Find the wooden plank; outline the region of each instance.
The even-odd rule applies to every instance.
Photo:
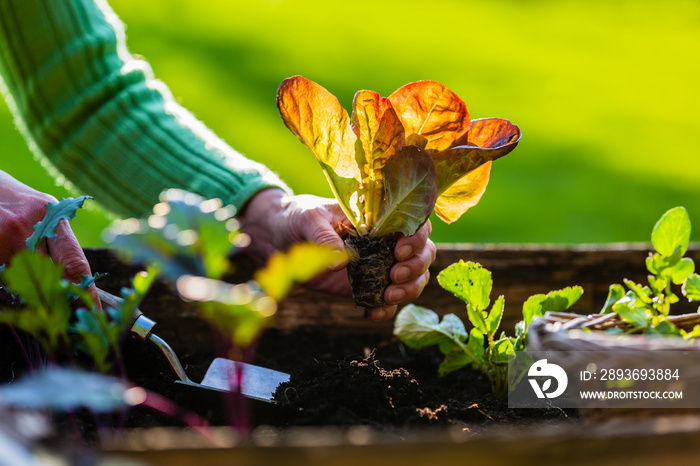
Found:
[[[649,253],[650,244],[579,245],[575,246],[519,245],[439,245],[436,262],[430,268],[431,280],[416,304],[431,308],[440,314],[453,313],[464,317],[464,304],[437,285],[436,277],[440,270],[459,260],[475,261],[492,271],[494,286],[491,299],[503,294],[506,300],[506,310],[501,328],[510,333],[513,327],[521,318],[522,303],[531,295],[578,284],[584,288],[584,295],[572,310],[579,313],[597,313],[603,304],[610,284],[619,283],[626,278],[646,283],[645,259]],[[305,326],[321,328],[330,333],[366,333],[391,334],[392,322],[377,324],[364,318],[362,309],[356,309],[348,299],[299,288],[280,304],[275,326],[283,331]],[[211,333],[208,326],[200,320],[194,307],[179,300],[173,291],[160,282],[147,297],[142,306],[142,311],[160,323],[159,334],[176,347],[196,351],[211,347]],[[131,278],[140,268],[121,264],[108,249],[87,249],[86,253],[94,272],[109,272],[109,276],[99,282],[100,286],[117,295],[121,287],[128,286]],[[233,277],[237,282],[247,280],[254,270],[249,262],[237,260],[238,273]],[[697,305],[678,303],[675,308],[680,312],[697,312]],[[693,245],[686,255],[700,264],[700,247]]]

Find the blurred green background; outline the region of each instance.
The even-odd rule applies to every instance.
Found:
[[[423,79],[440,80],[464,99],[472,117],[503,117],[519,125],[524,135],[518,149],[494,164],[490,185],[480,203],[449,228],[433,218],[434,240],[442,242],[498,242],[587,243],[649,240],[651,228],[662,213],[675,205],[685,205],[696,225],[692,240],[700,241],[700,1],[473,1],[265,0],[195,2],[188,0],[111,0],[111,6],[126,24],[129,51],[146,58],[177,99],[233,147],[277,171],[295,191],[330,196],[330,192],[313,156],[282,124],[275,105],[276,88],[285,77],[300,74],[328,88],[348,109],[355,91],[366,87],[386,95],[407,82]],[[0,105],[0,167],[26,183],[60,197],[69,195],[34,159],[13,124],[8,108]],[[72,221],[74,230],[85,247],[101,245],[99,232],[110,220],[95,207]]]

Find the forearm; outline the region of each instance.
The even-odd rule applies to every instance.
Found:
[[[173,100],[166,87],[152,77],[148,64],[129,55],[124,45],[122,24],[105,5],[99,7],[91,0],[52,2],[37,0],[4,0],[0,5],[0,72],[9,91],[7,98],[34,151],[45,157],[79,189],[91,195],[107,208],[121,215],[134,216],[147,212],[163,189],[177,187],[196,192],[207,197],[217,197],[239,208],[261,189],[273,186],[286,187],[276,176],[264,167],[245,158],[226,145]]]

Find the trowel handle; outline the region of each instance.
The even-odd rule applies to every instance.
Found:
[[[132,314],[129,324],[129,335],[134,337],[142,343],[149,342],[158,348],[168,361],[169,364],[180,380],[184,382],[190,382],[179,359],[168,343],[156,335],[152,333],[154,327],[156,322],[146,317],[137,307]],[[121,305],[122,299],[98,288],[98,294],[104,307],[110,306],[116,308]]]

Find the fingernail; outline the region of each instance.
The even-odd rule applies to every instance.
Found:
[[[398,261],[399,260],[404,260],[410,257],[413,251],[411,246],[409,245],[404,245],[399,248],[396,255]]]
[[[410,274],[410,271],[408,267],[404,266],[398,266],[394,275],[394,282],[399,283],[401,283],[407,280]]]
[[[387,301],[392,304],[397,304],[404,299],[406,294],[404,290],[401,288],[396,288],[391,290],[389,294],[389,298]]]

